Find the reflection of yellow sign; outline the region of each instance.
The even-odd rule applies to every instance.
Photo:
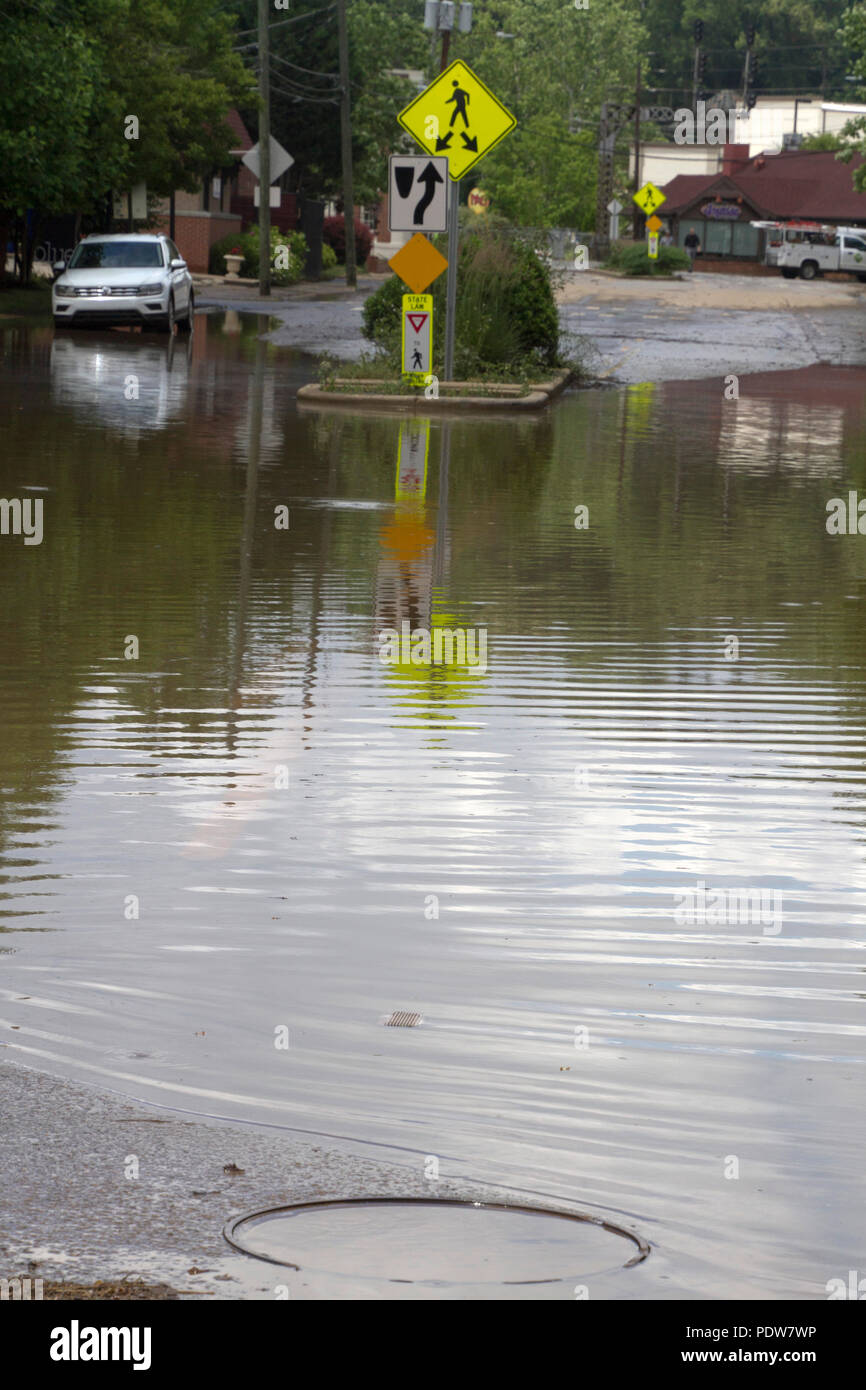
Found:
[[[425,497],[430,427],[429,420],[416,418],[401,424],[399,440],[395,497],[397,501],[421,500]]]
[[[404,281],[415,294],[422,294],[433,281],[447,268],[448,262],[436,249],[427,238],[420,233],[415,233],[408,243],[387,262],[392,270]]]
[[[662,220],[654,214],[647,219],[646,224],[647,231],[650,233],[658,233],[661,229],[663,225]]]
[[[645,214],[651,214],[666,200],[666,195],[657,187],[653,183],[648,181],[637,193],[633,195],[633,199]]]
[[[479,188],[475,188],[470,191],[467,199],[468,207],[476,214],[481,214],[486,212],[490,206],[491,200],[488,194],[483,190]]]
[[[398,121],[429,154],[447,154],[450,177],[454,180],[461,178],[508,133],[516,126],[516,119],[466,64],[458,60],[449,65],[424,91],[399,114]]]

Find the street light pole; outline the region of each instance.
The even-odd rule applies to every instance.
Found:
[[[345,236],[345,262],[346,284],[354,289],[357,284],[356,253],[354,219],[354,200],[351,116],[349,74],[349,59],[346,0],[337,0],[339,41],[339,61],[341,96],[341,136],[342,182]]]
[[[270,236],[270,91],[269,76],[269,33],[270,5],[269,0],[258,0],[259,91],[261,103],[259,124],[259,294],[266,297],[270,295],[270,261],[271,257]]]

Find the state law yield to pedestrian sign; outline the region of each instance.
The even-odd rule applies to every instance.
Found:
[[[447,155],[450,178],[458,181],[516,126],[516,119],[466,64],[457,59],[399,114],[398,121],[430,155]]]
[[[412,385],[421,386],[426,384],[432,372],[432,334],[433,296],[424,294],[409,294],[402,297],[402,374]]]
[[[448,161],[446,157],[410,156],[391,155],[389,161],[389,226],[392,231],[440,232],[447,228],[447,193]]]
[[[666,195],[649,180],[632,198],[645,214],[652,214],[666,199]]]

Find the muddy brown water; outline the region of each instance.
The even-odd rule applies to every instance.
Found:
[[[50,328],[2,325],[0,495],[42,502],[42,544],[2,534],[0,1040],[19,1061],[166,1106],[343,1138],[429,1174],[489,1181],[537,1201],[547,1194],[640,1230],[655,1249],[618,1295],[824,1299],[828,1281],[866,1268],[862,1221],[864,1006],[864,644],[866,537],[827,534],[826,501],[866,487],[866,370],[821,368],[740,378],[740,400],[725,401],[722,380],[576,392],[537,419],[432,420],[428,436],[392,418],[299,413],[293,392],[313,374],[311,359],[259,344],[252,318],[201,315],[192,346],[113,332],[54,338]],[[473,638],[476,665],[408,661],[398,638],[460,630]],[[382,1026],[394,1012],[421,1015],[413,1027]]]

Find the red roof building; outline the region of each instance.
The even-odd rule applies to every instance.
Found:
[[[761,231],[750,226],[751,220],[807,220],[833,225],[866,226],[866,193],[855,192],[852,173],[863,161],[857,154],[848,165],[838,160],[832,151],[808,152],[794,151],[748,157],[748,146],[728,144],[724,150],[722,172],[708,175],[677,175],[662,188],[667,198],[660,215],[669,219],[675,242],[680,246],[692,226],[700,237],[703,255],[757,259],[761,249]]]

